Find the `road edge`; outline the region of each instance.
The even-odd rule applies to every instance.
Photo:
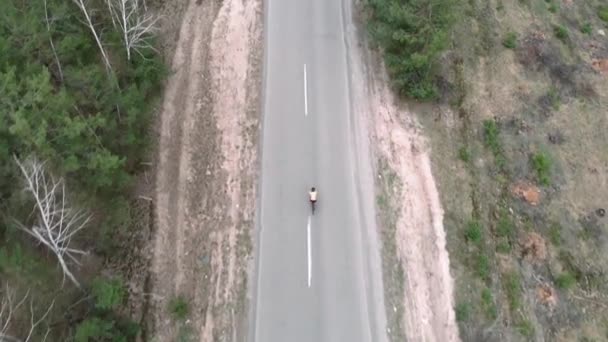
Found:
[[[354,82],[352,77],[358,72],[364,75],[364,70],[357,70],[355,66],[364,67],[365,60],[361,56],[362,51],[356,48],[358,40],[362,38],[353,14],[352,7],[358,4],[359,0],[341,0],[341,16],[343,35],[343,43],[346,51],[345,60],[347,68],[347,80],[349,115],[350,120],[349,127],[353,145],[353,178],[358,196],[356,202],[359,212],[359,218],[363,228],[360,232],[362,247],[362,257],[366,270],[371,274],[364,283],[366,287],[366,299],[369,323],[372,341],[388,342],[386,331],[387,326],[385,297],[383,280],[382,261],[382,249],[379,234],[376,209],[373,199],[366,199],[365,194],[375,195],[375,183],[374,179],[375,167],[370,135],[366,128],[366,118],[357,116],[355,110],[357,106],[353,97]],[[363,188],[367,185],[367,193]]]
[[[257,300],[259,296],[259,277],[261,265],[260,255],[262,239],[262,190],[263,181],[262,177],[264,130],[266,115],[267,60],[268,42],[268,10],[271,0],[262,0],[263,13],[262,18],[262,26],[263,48],[262,57],[263,61],[262,66],[261,93],[259,107],[260,113],[259,117],[258,138],[257,180],[256,193],[255,199],[257,202],[254,213],[254,231],[251,235],[251,241],[253,248],[253,258],[248,268],[248,272],[247,279],[251,279],[247,293],[247,300],[249,304],[248,314],[243,325],[247,332],[243,334],[244,338],[244,342],[255,342],[256,338],[258,317],[257,312]]]

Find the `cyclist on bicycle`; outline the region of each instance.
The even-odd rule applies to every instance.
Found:
[[[315,187],[312,187],[309,192],[309,198],[312,203],[315,203],[317,200],[317,191]]]

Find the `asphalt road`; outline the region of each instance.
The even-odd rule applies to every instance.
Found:
[[[357,166],[359,160],[349,97],[349,79],[344,24],[351,4],[340,0],[267,0],[266,5],[266,45],[265,96],[263,138],[259,245],[257,255],[257,282],[255,286],[254,310],[250,338],[258,342],[385,341],[385,328],[378,317],[383,316],[382,290],[377,288],[379,272],[372,272],[375,251],[368,248],[369,218],[373,214],[361,195],[374,197],[369,189],[363,190]],[[319,189],[317,212],[311,218],[307,190],[314,185]]]

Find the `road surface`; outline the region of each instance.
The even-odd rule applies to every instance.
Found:
[[[266,4],[266,57],[259,244],[257,255],[257,279],[250,339],[260,342],[386,341],[383,323],[382,287],[378,288],[379,271],[372,260],[378,260],[377,249],[368,247],[370,227],[368,223],[373,215],[373,208],[360,198],[362,193],[373,198],[372,191],[362,191],[360,176],[356,166],[359,159],[350,108],[348,66],[344,24],[350,22],[350,3],[339,0],[268,0]],[[319,189],[319,199],[315,215],[311,217],[307,191],[313,185]]]

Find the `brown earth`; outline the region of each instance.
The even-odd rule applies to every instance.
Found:
[[[518,182],[511,187],[511,191],[513,195],[524,200],[531,205],[535,206],[539,204],[540,198],[540,189],[535,185],[523,182]]]
[[[260,1],[252,0],[199,1],[192,0],[187,5],[176,44],[160,118],[155,204],[156,231],[154,236],[150,303],[145,340],[170,341],[185,338],[203,341],[236,340],[245,310],[246,267],[251,253],[249,233],[252,228],[253,202],[255,195],[255,175],[260,79],[262,6]],[[184,322],[177,321],[169,309],[170,302],[179,296],[188,302],[189,314]]]

